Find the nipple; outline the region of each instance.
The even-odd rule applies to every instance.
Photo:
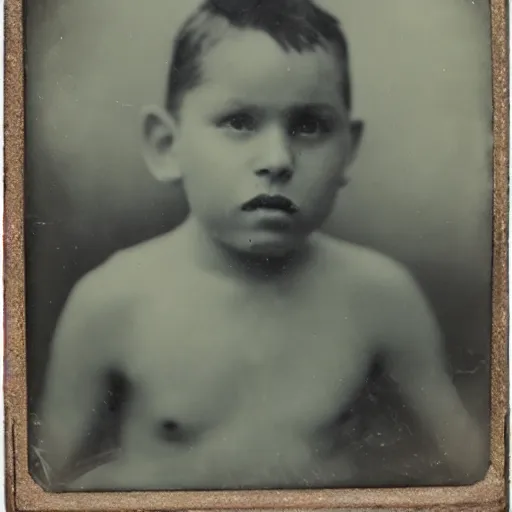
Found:
[[[160,425],[159,429],[160,437],[165,440],[171,442],[182,442],[186,441],[189,437],[183,428],[176,422],[172,420],[164,420]]]

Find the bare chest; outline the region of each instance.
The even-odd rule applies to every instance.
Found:
[[[149,421],[160,422],[166,417],[198,433],[225,425],[243,423],[245,431],[292,430],[308,433],[332,421],[344,411],[366,377],[371,356],[365,334],[347,302],[326,305],[312,297],[294,301],[271,300],[260,302],[243,301],[236,297],[209,297],[199,295],[170,309],[163,303],[156,303],[144,308],[134,317],[129,346],[124,363],[126,375],[133,384],[135,405],[141,415]]]

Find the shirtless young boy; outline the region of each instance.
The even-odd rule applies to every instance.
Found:
[[[107,391],[105,381],[111,371],[122,375],[131,388],[120,434],[119,456],[63,487],[78,490],[151,490],[365,485],[365,479],[351,463],[337,422],[365,381],[375,355],[380,354],[406,402],[438,445],[440,452],[460,477],[475,480],[484,476],[487,464],[485,442],[466,412],[445,369],[442,341],[435,320],[420,291],[403,268],[381,255],[318,233],[330,213],[362,135],[362,123],[352,118],[346,41],[335,19],[308,0],[240,0],[232,2],[208,0],[185,24],[175,45],[166,108],[148,108],[144,123],[145,158],[151,171],[160,180],[181,180],[190,204],[191,218],[174,232],[115,255],[76,285],[57,329],[41,413],[41,446],[54,478],[50,488],[65,480],[65,469],[89,431]]]

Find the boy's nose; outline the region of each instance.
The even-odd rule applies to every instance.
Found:
[[[255,172],[257,176],[268,177],[270,181],[275,182],[281,182],[283,183],[288,181],[292,178],[293,172],[290,168],[286,167],[275,168],[271,168],[267,167],[259,169]]]
[[[294,173],[294,158],[290,147],[289,142],[284,134],[277,130],[272,130],[270,136],[266,138],[261,148],[264,156],[260,161],[260,164],[255,171],[256,176],[266,177],[272,181],[286,182],[290,180]]]

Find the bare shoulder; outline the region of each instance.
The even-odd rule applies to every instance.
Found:
[[[328,261],[328,266],[344,279],[349,279],[356,288],[360,289],[361,293],[374,292],[372,293],[382,292],[399,295],[413,293],[417,287],[410,273],[403,265],[391,258],[375,250],[365,247],[329,237],[323,235],[321,243]]]
[[[163,275],[171,272],[179,274],[179,265],[173,265],[172,248],[172,240],[162,237],[115,253],[99,266],[88,273],[75,285],[71,292],[59,322],[57,336],[68,338],[71,330],[74,334],[72,339],[78,339],[76,333],[81,333],[89,339],[89,345],[97,338],[105,349],[111,339],[116,342],[123,338],[123,330],[136,310],[161,285]]]
[[[72,289],[59,319],[53,341],[53,353],[61,358],[66,354],[67,359],[75,361],[77,365],[93,361],[107,361],[113,357],[117,331],[128,311],[129,296],[126,292],[127,286],[122,280],[122,273],[115,262],[117,258],[113,257],[81,278]]]
[[[426,298],[416,280],[405,266],[391,258],[374,250],[342,241],[326,238],[323,242],[328,251],[331,268],[339,268],[337,272],[350,291],[358,310],[381,343],[390,344],[410,343],[419,339],[418,333],[421,331],[432,340],[439,338],[436,321]]]
[[[170,233],[119,251],[110,256],[104,263],[85,276],[79,283],[77,289],[91,302],[99,305],[116,304],[122,308],[128,306],[146,293],[152,290],[168,276],[181,274],[187,261],[180,239],[180,233]]]

